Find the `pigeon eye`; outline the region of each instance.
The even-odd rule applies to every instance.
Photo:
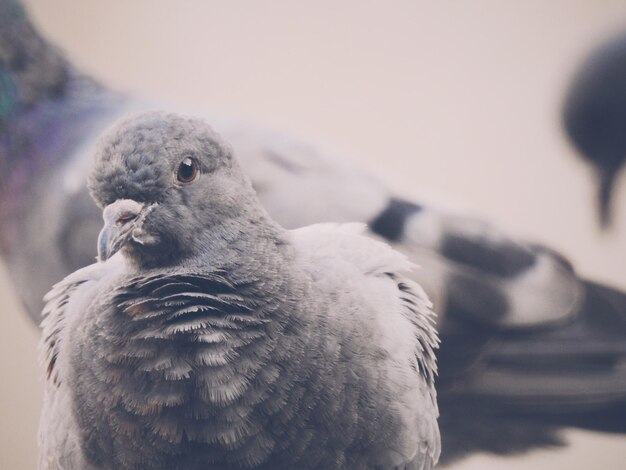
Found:
[[[199,172],[199,166],[196,160],[190,157],[186,157],[180,164],[177,171],[177,180],[182,183],[190,183],[195,180]]]

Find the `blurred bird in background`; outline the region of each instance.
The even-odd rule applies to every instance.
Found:
[[[597,48],[586,58],[572,82],[564,104],[563,119],[566,132],[582,156],[592,164],[596,174],[598,190],[597,205],[600,224],[604,228],[610,227],[612,219],[611,210],[611,201],[615,186],[626,158],[626,133],[623,128],[626,121],[626,34],[622,33]]]
[[[552,249],[516,240],[489,224],[472,218],[442,211],[404,199],[376,179],[338,157],[291,136],[211,116],[210,121],[232,145],[269,214],[287,229],[319,222],[366,222],[371,236],[384,239],[424,268],[414,275],[434,301],[442,343],[438,358],[440,375],[437,385],[441,407],[442,460],[448,461],[478,450],[507,454],[559,442],[552,431],[566,424],[625,432],[621,407],[626,399],[626,375],[622,366],[626,353],[626,296],[621,292],[580,278],[569,262]],[[85,183],[96,138],[110,124],[129,112],[160,107],[156,103],[112,91],[79,72],[34,30],[19,2],[0,1],[0,77],[2,113],[0,127],[0,247],[16,289],[35,322],[39,321],[43,295],[51,285],[78,268],[92,262],[96,252],[96,238],[102,224],[99,212],[88,196]]]

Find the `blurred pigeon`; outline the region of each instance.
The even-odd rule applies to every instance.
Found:
[[[607,407],[624,404],[626,396],[623,371],[626,299],[622,293],[581,279],[565,259],[550,249],[518,241],[488,223],[402,199],[379,181],[336,155],[288,135],[213,117],[209,120],[232,145],[261,202],[272,218],[288,229],[320,222],[360,222],[369,224],[369,235],[381,238],[424,268],[409,273],[422,286],[435,303],[442,346],[438,351],[440,376],[438,384],[444,445],[442,460],[481,450],[505,453],[554,442],[552,434],[536,427],[549,414],[557,425],[604,426]],[[35,321],[39,322],[43,296],[53,283],[79,268],[93,262],[102,219],[98,208],[89,198],[85,183],[97,135],[130,110],[154,109],[156,105],[109,91],[74,70],[54,48],[40,38],[17,3],[0,0],[0,58],[2,65],[1,102],[8,103],[0,123],[0,251],[19,294]],[[529,425],[520,426],[519,412],[529,419]],[[573,413],[584,413],[585,420],[573,420]],[[610,413],[625,423],[624,413]],[[610,429],[626,432],[618,426]]]
[[[601,226],[605,228],[611,224],[611,197],[616,180],[626,159],[626,133],[623,126],[626,121],[626,34],[621,34],[594,50],[584,62],[572,81],[565,102],[563,116],[565,130],[583,157],[593,165],[598,177],[598,207]]]
[[[43,468],[199,469],[210,468],[430,469],[437,462],[440,445],[434,384],[436,335],[428,300],[419,286],[399,274],[411,266],[404,256],[358,233],[361,226],[315,225],[288,232],[270,219],[230,151],[202,120],[170,114],[148,113],[125,120],[103,140],[90,181],[92,194],[104,211],[105,225],[99,239],[101,261],[72,274],[50,293],[44,328],[48,375],[41,431]],[[119,250],[124,259],[114,259]]]

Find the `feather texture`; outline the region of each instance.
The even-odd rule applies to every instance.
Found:
[[[73,273],[46,297],[43,349],[45,366],[52,371],[46,385],[45,406],[41,427],[42,469],[69,462],[71,468],[124,469],[187,469],[392,468],[431,468],[438,460],[440,449],[435,388],[437,338],[430,303],[422,289],[401,274],[413,265],[386,245],[362,236],[362,225],[317,225],[289,232],[269,220],[227,147],[208,129],[204,132],[199,120],[152,113],[130,118],[104,140],[93,175],[95,197],[102,201],[116,192],[127,198],[126,183],[146,203],[106,201],[105,240],[139,230],[149,234],[156,245],[136,243],[133,237],[119,238],[122,249],[110,258]],[[193,184],[179,185],[168,174],[182,157],[189,158],[190,147],[210,149],[194,155],[204,172]],[[168,145],[154,146],[153,138]],[[139,138],[143,146],[132,145]]]

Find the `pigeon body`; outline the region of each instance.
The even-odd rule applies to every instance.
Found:
[[[72,468],[432,468],[440,453],[434,385],[436,337],[428,301],[421,289],[399,273],[411,265],[398,253],[357,233],[361,227],[325,225],[286,231],[269,219],[229,150],[201,120],[153,112],[130,118],[104,140],[90,183],[95,198],[106,211],[100,262],[73,274],[50,293],[44,330],[49,372],[42,425],[43,469],[66,463]],[[67,429],[59,429],[56,418],[71,413]]]

